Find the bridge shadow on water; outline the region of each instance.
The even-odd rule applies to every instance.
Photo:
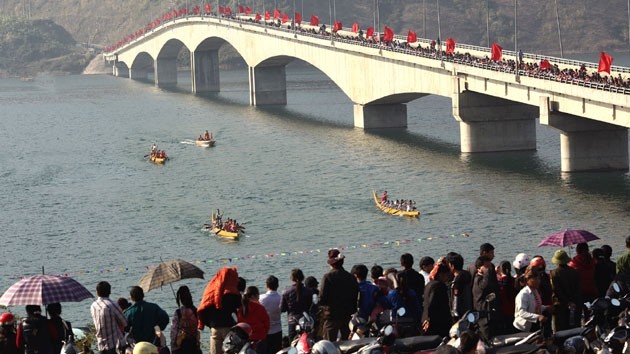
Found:
[[[550,163],[541,158],[537,151],[524,151],[485,153],[461,153],[459,145],[444,141],[436,137],[412,132],[405,128],[400,129],[377,129],[363,130],[363,134],[383,139],[403,149],[419,150],[440,156],[463,164],[471,170],[490,170],[505,174],[516,174],[550,184],[555,184],[577,190],[584,193],[602,196],[626,202],[626,210],[630,212],[630,176],[624,172],[602,172],[560,173],[558,164]],[[352,131],[356,129],[351,121],[346,122],[327,118],[316,114],[309,114],[292,109],[288,106],[266,106],[252,107],[248,105],[241,99],[227,97],[220,93],[199,93],[194,96],[222,106],[239,106],[244,110],[252,110],[263,113],[256,116],[275,120],[276,124],[282,125],[289,124],[294,127],[311,128],[332,128],[338,130]],[[186,87],[178,86],[171,88],[160,88],[160,90],[175,93],[190,95],[190,91]]]

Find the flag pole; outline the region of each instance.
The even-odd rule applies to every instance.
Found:
[[[333,0],[329,0],[329,13],[330,23],[329,21],[331,28],[330,26],[331,41],[331,45],[334,45],[333,28],[333,23],[332,10],[332,6],[331,1]]]
[[[427,39],[426,32],[426,0],[423,0],[423,38]]]
[[[518,48],[517,27],[517,14],[518,0],[514,0],[514,40],[515,50],[514,50],[516,62],[516,79],[517,83],[520,80],[519,75],[519,67],[518,52]]]
[[[560,26],[559,17],[558,7],[557,0],[553,0],[555,1],[555,8],[557,27],[559,40],[560,52],[562,58],[564,58],[563,51],[562,41],[561,32]],[[630,0],[629,0],[629,4],[630,4]]]
[[[490,48],[489,31],[489,0],[486,0],[486,25],[487,43],[487,47]]]
[[[437,14],[438,30],[438,34],[439,52],[440,58],[442,57],[441,50],[442,46],[441,33],[440,14],[439,0],[437,0]]]

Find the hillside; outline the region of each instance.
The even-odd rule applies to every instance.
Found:
[[[131,1],[109,0],[90,1],[86,0],[7,0],[0,3],[0,10],[3,14],[32,19],[49,19],[62,26],[80,43],[102,46],[115,43],[126,35],[134,32],[167,11],[203,2],[191,0],[143,0]],[[564,54],[601,51],[626,51],[628,47],[627,0],[606,0],[606,6],[597,6],[593,0],[557,0]],[[497,42],[507,49],[514,49],[514,0],[487,0],[489,11],[486,17],[486,0],[439,0],[442,38],[453,37],[458,42],[485,46],[488,40],[486,33],[486,21],[487,17],[490,42]],[[520,0],[518,8],[518,21],[519,45],[526,52],[550,55],[559,55],[560,49],[554,0]],[[438,38],[437,2],[430,0],[380,0],[380,26],[389,25],[397,34],[406,34],[409,29],[414,30],[419,37]],[[348,27],[355,21],[365,28],[375,23],[374,0],[351,1],[347,0],[333,0],[335,17]],[[302,12],[305,19],[316,13],[324,23],[330,20],[328,1],[295,0],[297,10]],[[228,5],[235,9],[239,3],[249,5],[257,12],[262,12],[263,0],[219,0],[222,5]],[[274,2],[282,12],[292,13],[293,0],[265,0],[266,8],[271,9]],[[10,59],[18,62],[23,59],[15,57]],[[212,7],[216,8],[216,1],[211,1]]]
[[[79,73],[90,59],[90,55],[87,51],[76,46],[76,43],[70,34],[62,27],[49,20],[29,20],[17,18],[0,17],[0,76],[31,76],[36,73],[44,72],[59,73]]]

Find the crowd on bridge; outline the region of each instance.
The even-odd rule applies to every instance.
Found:
[[[105,354],[113,354],[126,331],[137,341],[155,342],[155,326],[164,330],[170,322],[170,347],[174,354],[197,354],[201,352],[200,333],[207,326],[210,330],[210,354],[223,354],[222,344],[230,329],[238,323],[245,323],[251,332],[249,336],[258,354],[274,354],[287,344],[287,339],[295,336],[300,319],[308,313],[315,318],[315,336],[332,341],[349,339],[350,333],[349,322],[354,315],[374,324],[389,321],[396,324],[398,336],[438,335],[447,336],[451,325],[470,310],[491,314],[492,322],[486,316],[479,319],[480,335],[487,340],[498,334],[533,331],[539,329],[548,335],[552,332],[582,326],[583,303],[618,291],[616,284],[621,286],[621,297],[630,291],[630,235],[626,240],[626,253],[612,261],[612,247],[605,245],[590,251],[587,243],[577,244],[575,256],[571,258],[564,249],[556,250],[548,263],[540,254],[530,257],[523,253],[518,253],[513,261],[504,260],[495,264],[495,247],[486,242],[479,247],[479,255],[467,267],[461,253],[450,252],[435,260],[428,256],[420,257],[418,270],[414,269],[414,256],[408,252],[400,255],[400,267],[384,268],[378,265],[354,264],[348,272],[344,267],[347,257],[338,249],[330,249],[325,260],[330,269],[326,274],[306,277],[298,267],[279,277],[291,281],[284,291],[280,291],[280,279],[274,275],[269,275],[262,291],[256,286],[247,286],[246,276],[233,267],[222,267],[207,284],[198,307],[194,306],[190,290],[187,286],[181,286],[176,294],[177,309],[170,317],[159,305],[147,302],[142,287],[133,286],[129,294],[132,304],[121,298],[116,302],[110,299],[112,288],[105,280],[96,285],[97,297],[90,308],[95,327],[98,350]],[[16,326],[11,320],[2,323],[2,338],[15,338],[14,342],[0,341],[4,353],[10,353],[6,346],[18,347],[30,354],[34,346],[39,346],[39,353],[53,353],[44,349],[67,337],[67,332],[47,333],[52,326],[39,328],[43,337],[23,336],[26,326],[38,321],[47,322],[38,306],[28,305],[26,318]],[[49,313],[52,321],[60,321],[61,307]],[[282,328],[281,313],[287,313],[287,328]]]
[[[165,13],[150,23],[125,37],[114,45],[105,48],[106,53],[113,52],[140,37],[151,32],[165,23],[190,16],[210,16],[255,23],[299,32],[304,35],[330,37],[335,40],[400,52],[440,60],[481,67],[485,69],[514,73],[519,75],[540,78],[601,89],[620,88],[620,92],[626,92],[625,88],[630,88],[630,77],[625,78],[620,75],[610,75],[612,58],[606,53],[603,68],[601,59],[598,70],[590,72],[583,63],[580,67],[559,67],[557,63],[551,63],[549,59],[531,60],[524,61],[522,52],[519,52],[519,58],[507,59],[502,58],[502,48],[493,43],[491,54],[482,57],[456,51],[455,39],[449,38],[444,44],[439,38],[423,44],[417,40],[415,32],[409,30],[406,40],[395,36],[391,27],[385,26],[383,33],[377,33],[373,27],[368,27],[365,31],[355,22],[350,30],[345,30],[340,21],[334,21],[331,29],[319,24],[319,17],[312,15],[309,23],[302,22],[302,15],[298,11],[291,19],[287,14],[276,9],[272,13],[266,9],[263,15],[253,12],[249,6],[239,5],[238,10],[232,11],[229,6],[219,6],[218,13],[213,11],[213,6],[207,3],[189,8],[184,6]],[[608,75],[600,75],[602,71],[610,73]]]

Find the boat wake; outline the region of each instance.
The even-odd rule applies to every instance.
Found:
[[[187,140],[180,141],[181,144],[194,145],[196,144],[194,140],[189,139],[185,139]]]

